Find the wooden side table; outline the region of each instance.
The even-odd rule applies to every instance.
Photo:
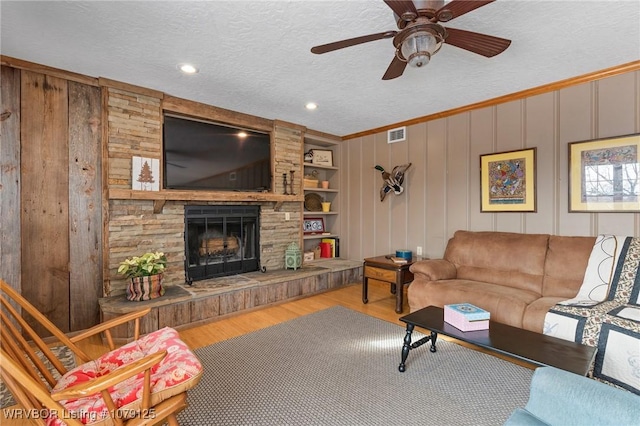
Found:
[[[414,261],[413,259],[405,264],[396,264],[385,256],[376,256],[378,257],[366,258],[365,257],[363,267],[362,300],[364,304],[368,303],[368,282],[369,278],[390,283],[391,293],[396,295],[396,313],[402,313],[403,307],[403,286],[412,282],[414,277],[413,273],[409,271],[409,268]]]

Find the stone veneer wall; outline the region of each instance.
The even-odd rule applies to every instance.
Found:
[[[185,204],[212,205],[229,205],[258,204],[261,208],[260,250],[261,264],[269,270],[284,269],[284,252],[290,243],[301,241],[302,202],[250,201],[208,201],[176,200],[166,201],[159,210],[154,200],[136,199],[134,194],[131,199],[110,199],[108,206],[105,260],[108,270],[105,274],[104,296],[113,296],[125,293],[126,280],[117,275],[118,264],[126,258],[147,252],[160,250],[166,253],[169,262],[164,284],[171,286],[184,283],[184,208]],[[131,189],[131,156],[137,156],[162,159],[162,94],[149,91],[141,94],[108,86],[107,91],[108,136],[107,149],[108,164],[106,180],[109,188]],[[301,193],[303,139],[303,128],[276,121],[273,129],[274,177],[275,194],[283,194],[282,174],[295,170],[294,191]],[[285,212],[290,212],[291,221],[284,221]]]

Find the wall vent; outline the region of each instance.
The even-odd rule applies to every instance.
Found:
[[[392,129],[388,131],[388,143],[393,143],[403,141],[407,140],[406,139],[406,126],[398,128]]]

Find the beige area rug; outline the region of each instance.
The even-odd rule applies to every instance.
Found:
[[[180,425],[393,425],[501,425],[513,410],[526,404],[533,371],[498,358],[438,339],[437,353],[431,353],[427,344],[410,352],[405,374],[398,371],[405,331],[403,327],[341,307],[334,307],[194,351],[203,363],[205,372],[200,384],[188,394],[189,407],[179,415]],[[414,332],[414,341],[423,336]]]

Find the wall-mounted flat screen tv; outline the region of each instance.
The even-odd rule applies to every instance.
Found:
[[[172,115],[164,114],[163,147],[164,189],[181,189],[227,191],[256,191],[269,192],[271,188],[271,159],[270,134]]]

